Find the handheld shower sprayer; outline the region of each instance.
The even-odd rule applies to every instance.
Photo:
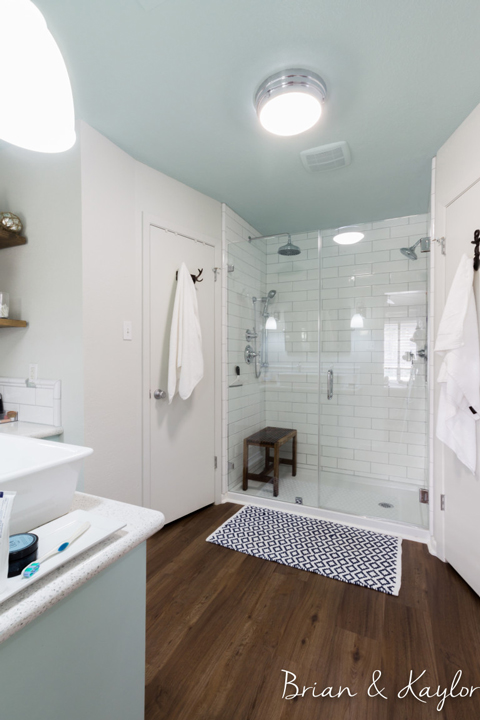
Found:
[[[276,290],[270,290],[267,295],[267,296],[262,298],[262,302],[264,302],[264,306],[262,314],[264,318],[265,318],[269,317],[268,308],[269,302],[274,298],[276,294]]]

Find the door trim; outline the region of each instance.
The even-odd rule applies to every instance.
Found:
[[[438,243],[432,243],[432,251],[436,253],[433,258],[434,265],[431,274],[432,281],[434,285],[434,305],[433,309],[434,323],[432,330],[432,344],[431,351],[433,358],[433,372],[431,378],[430,392],[433,398],[434,417],[432,430],[433,462],[432,482],[433,490],[431,502],[434,502],[433,523],[431,529],[434,554],[444,562],[448,562],[446,555],[446,511],[441,510],[441,498],[446,492],[447,481],[446,477],[445,460],[446,446],[436,437],[436,425],[440,392],[437,379],[443,359],[439,354],[432,352],[439,325],[448,296],[446,275],[447,271],[448,251],[447,210],[459,199],[480,182],[480,175],[472,180],[469,185],[459,192],[457,187],[455,197],[441,196],[437,190],[437,174],[438,170],[437,159],[438,153],[435,159],[435,169],[433,173],[431,210],[433,222],[433,228],[432,237],[446,237],[447,243],[447,254],[443,256],[437,248]]]
[[[151,507],[150,423],[150,307],[150,230],[152,226],[194,241],[199,241],[214,248],[215,267],[223,272],[221,238],[216,239],[196,230],[167,222],[158,216],[142,212],[142,431],[142,506]],[[214,470],[214,495],[216,504],[221,503],[221,426],[221,376],[221,303],[222,297],[221,290],[222,284],[220,274],[218,271],[214,289],[214,452],[218,459],[217,466]],[[204,272],[213,272],[213,268],[206,268]]]

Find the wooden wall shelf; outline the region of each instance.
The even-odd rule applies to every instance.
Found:
[[[27,240],[26,238],[16,233],[10,232],[0,227],[0,249],[18,246],[26,244]]]
[[[3,249],[11,247],[20,246],[26,244],[27,240],[26,238],[16,233],[10,232],[0,227],[0,249]],[[0,328],[5,327],[20,327],[22,328],[27,327],[27,322],[25,321],[6,318],[0,318]]]
[[[28,326],[26,321],[10,319],[11,318],[0,318],[0,328],[3,327],[24,327]]]

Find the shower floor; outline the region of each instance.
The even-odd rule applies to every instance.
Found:
[[[280,466],[280,479],[278,500],[291,503],[295,503],[297,497],[302,498],[302,505],[315,507],[362,516],[407,523],[422,527],[428,527],[428,506],[419,502],[419,487],[385,484],[368,479],[334,472],[322,471],[319,484],[317,471],[299,467],[295,478],[291,476],[291,469],[287,466]],[[231,490],[253,496],[273,499],[273,485],[249,480],[249,489],[244,492],[240,483]],[[379,503],[387,503],[393,507],[383,508]]]

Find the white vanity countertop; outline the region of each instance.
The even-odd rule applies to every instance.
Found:
[[[0,432],[7,434],[36,438],[46,438],[58,435],[63,434],[63,427],[37,423],[21,421],[15,421],[17,422],[4,423],[0,423]]]
[[[164,526],[165,518],[161,512],[156,511],[95,496],[76,492],[71,510],[85,510],[94,514],[126,522],[126,526],[114,534],[38,581],[0,606],[0,643],[4,641],[43,613],[76,589],[154,534]]]

